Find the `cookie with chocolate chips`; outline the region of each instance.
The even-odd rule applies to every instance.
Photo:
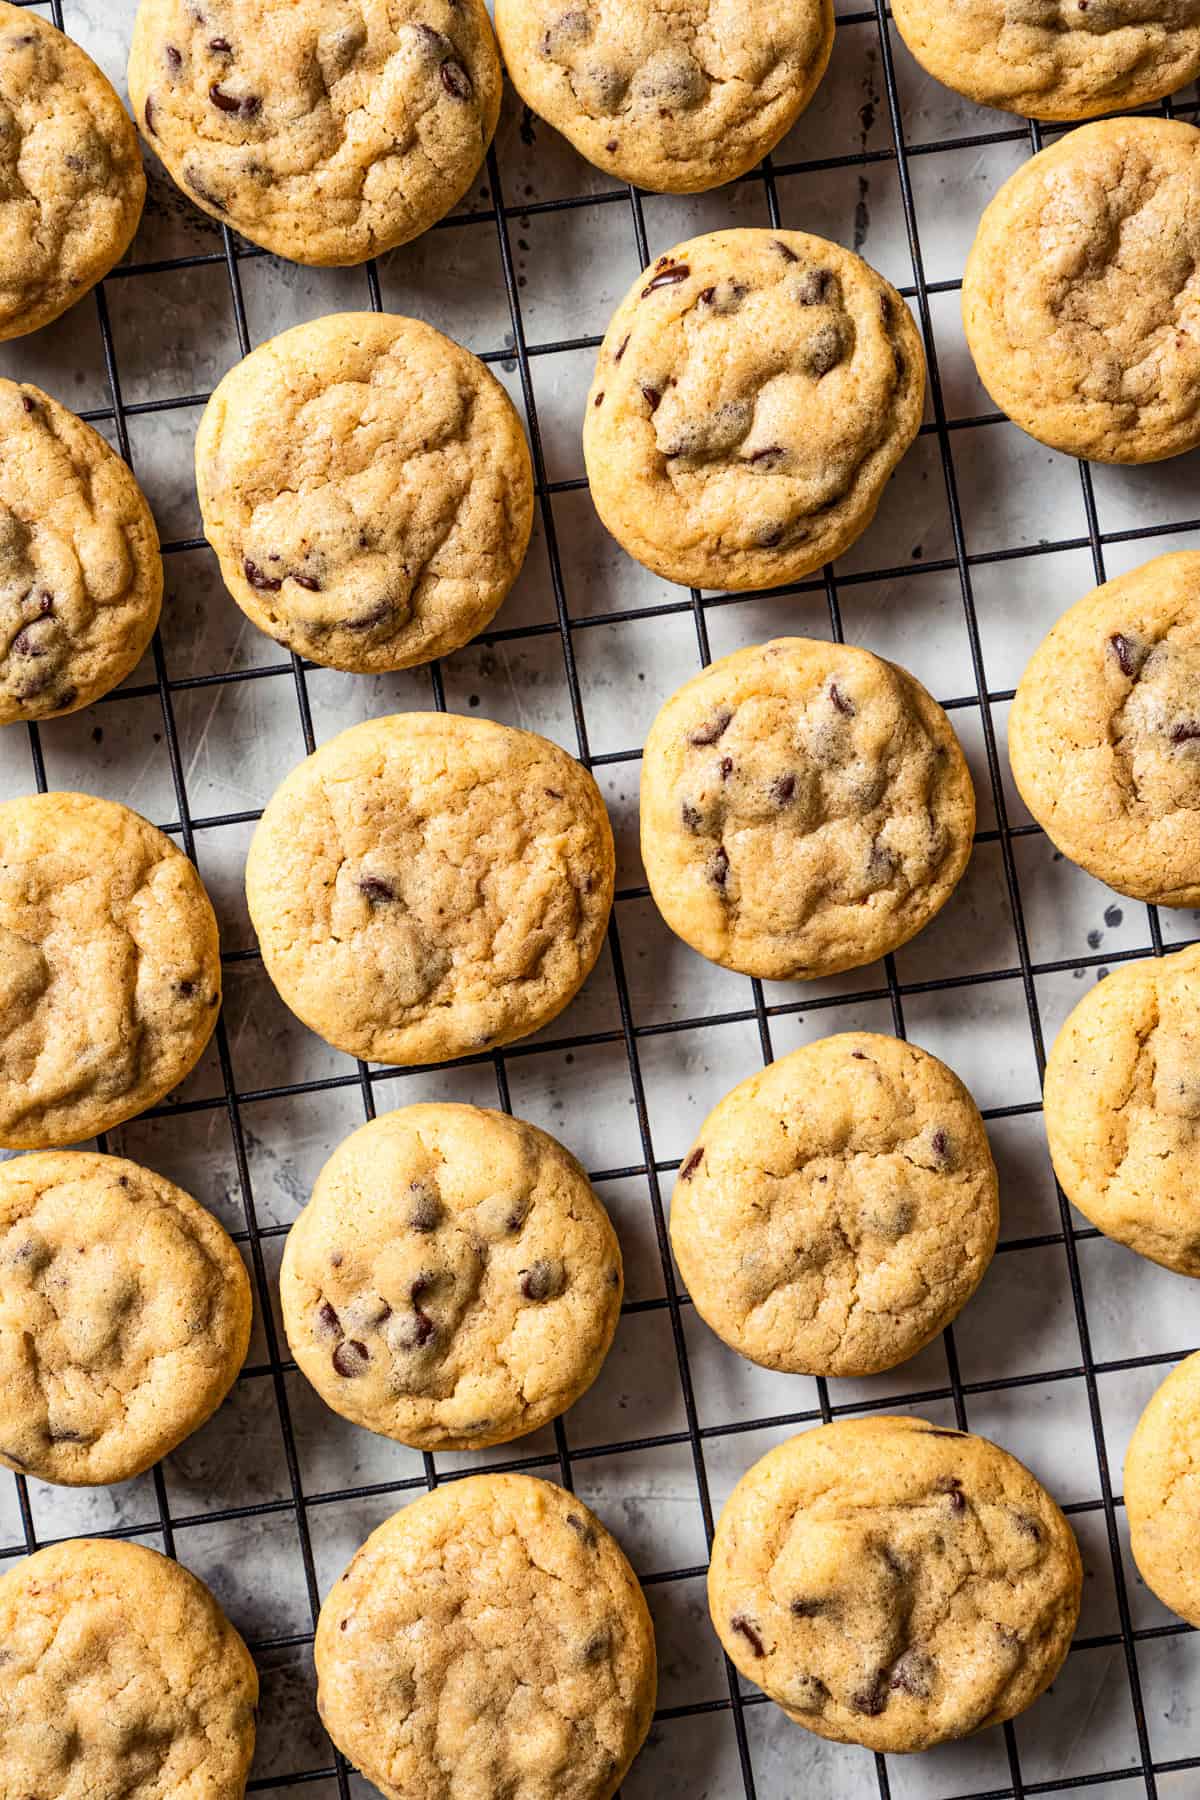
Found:
[[[708,1579],[709,1607],[716,1630],[730,1659],[798,1724],[823,1737],[888,1753],[919,1751],[1004,1721],[1023,1711],[1051,1684],[1067,1653],[1080,1611],[1082,1566],[1072,1529],[1053,1499],[1015,1458],[983,1438],[903,1417],[847,1418],[800,1434],[768,1453],[739,1481],[717,1524]]]
[[[1124,1501],[1129,1524],[1131,1548],[1142,1579],[1160,1600],[1190,1624],[1200,1627],[1200,1476],[1195,1449],[1200,1438],[1200,1352],[1177,1363],[1150,1399],[1129,1442],[1124,1461]]]
[[[388,1800],[453,1800],[462,1795],[554,1796],[554,1800],[611,1800],[649,1729],[656,1695],[655,1643],[650,1616],[638,1582],[616,1541],[580,1501],[552,1483],[517,1474],[483,1474],[441,1485],[393,1516],[369,1537],[322,1605],[315,1641],[319,1712],[331,1739]]]
[[[680,688],[659,713],[646,740],[641,776],[641,847],[651,893],[670,928],[701,954],[739,972],[767,979],[810,979],[869,963],[913,937],[945,903],[967,865],[976,811],[970,773],[947,716],[912,676],[866,651],[822,640],[781,639],[726,656]]]
[[[919,333],[899,293],[860,258],[835,244],[800,232],[741,229],[713,233],[679,245],[641,274],[612,318],[600,351],[584,420],[584,452],[593,500],[606,527],[630,554],[667,580],[710,589],[762,589],[792,582],[841,554],[871,523],[887,480],[918,431],[924,398],[925,361]]]
[[[503,72],[483,0],[205,0],[141,0],[134,28],[128,75],[130,98],[146,141],[184,192],[208,214],[274,254],[312,265],[354,265],[416,237],[451,209],[474,180],[493,135],[499,114]]]
[[[420,320],[349,312],[295,327],[258,349],[224,377],[205,409],[196,442],[197,485],[206,534],[219,555],[225,585],[255,625],[304,657],[345,671],[376,672],[406,667],[456,650],[487,625],[515,581],[527,549],[533,517],[533,472],[521,423],[503,388],[478,359]]]

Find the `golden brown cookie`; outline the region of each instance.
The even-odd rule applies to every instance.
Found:
[[[1131,1548],[1141,1577],[1162,1602],[1192,1625],[1200,1625],[1200,1352],[1177,1363],[1154,1394],[1142,1414],[1126,1452],[1124,1464],[1124,1501],[1129,1523]]]

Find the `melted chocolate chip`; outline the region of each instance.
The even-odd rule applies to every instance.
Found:
[[[927,1700],[932,1690],[936,1666],[932,1658],[919,1650],[909,1649],[901,1657],[893,1669],[890,1684],[893,1690],[904,1692],[915,1698]]]
[[[720,763],[720,773],[722,780],[727,780],[732,773],[734,768],[734,762],[732,757],[723,757]]]
[[[594,408],[599,408],[602,404],[605,396],[603,390],[596,394],[593,403]]]
[[[792,774],[776,777],[770,784],[770,795],[773,801],[780,806],[788,804],[794,797],[796,788],[796,777]]]
[[[544,787],[544,793],[549,797],[557,800],[563,798],[562,792],[550,787]]]
[[[885,326],[890,326],[892,319],[892,300],[890,294],[886,292],[881,292],[879,298],[880,312],[882,320]]]
[[[290,577],[296,585],[307,591],[316,593],[322,591],[322,585],[320,581],[312,577],[301,574],[294,574]]]
[[[365,1373],[370,1361],[366,1346],[357,1340],[346,1340],[338,1344],[332,1355],[332,1365],[335,1371],[344,1378],[350,1379],[358,1377]]]
[[[1040,1541],[1042,1534],[1040,1525],[1036,1519],[1025,1513],[1015,1512],[1013,1516],[1016,1528],[1023,1534],[1035,1541]]]
[[[619,364],[628,346],[631,334],[627,334],[613,354],[613,362]]]
[[[606,1631],[598,1630],[589,1637],[582,1646],[581,1655],[585,1664],[593,1665],[606,1658],[611,1646],[611,1637]]]
[[[1135,640],[1122,634],[1118,633],[1111,636],[1107,642],[1123,674],[1130,679],[1135,678],[1145,659],[1145,652]]]
[[[766,1651],[758,1629],[753,1622],[744,1615],[739,1613],[732,1616],[730,1620],[731,1629],[746,1638],[755,1656],[760,1658],[765,1656]]]
[[[703,1146],[699,1146],[691,1152],[679,1169],[679,1180],[689,1180],[699,1167],[703,1159],[704,1153]]]
[[[561,1292],[565,1283],[562,1265],[546,1258],[536,1262],[528,1269],[521,1272],[520,1291],[526,1299],[536,1302],[540,1302],[556,1296]]]
[[[261,592],[279,592],[282,586],[282,581],[271,576],[265,572],[255,563],[247,557],[244,561],[243,567],[246,578],[252,587]]]
[[[828,1610],[828,1602],[822,1599],[813,1599],[798,1597],[792,1600],[790,1604],[790,1611],[796,1618],[812,1618],[822,1614]]]
[[[442,86],[449,95],[459,101],[467,101],[472,97],[473,85],[467,72],[459,62],[452,58],[448,58],[440,64],[440,78]]]
[[[759,548],[769,549],[777,547],[782,543],[785,533],[785,526],[772,524],[761,527],[755,535],[755,541]]]
[[[227,55],[232,53],[232,46],[228,39],[221,37],[215,37],[209,41],[208,49],[212,52],[219,55]]]
[[[694,729],[689,735],[688,741],[691,745],[699,747],[712,745],[722,737],[732,720],[732,711],[722,707],[707,723]]]
[[[326,1299],[318,1308],[316,1318],[316,1328],[318,1335],[342,1339],[344,1334],[340,1319],[334,1307]]]
[[[852,1694],[849,1699],[849,1706],[855,1712],[872,1717],[880,1715],[886,1708],[888,1701],[887,1689],[882,1675],[876,1677],[873,1684]]]
[[[1172,728],[1169,734],[1169,741],[1176,745],[1192,742],[1200,739],[1200,722],[1194,721],[1183,721]]]
[[[806,364],[810,373],[818,379],[827,374],[843,360],[845,347],[842,335],[838,327],[832,323],[820,327],[809,341],[806,352]]]
[[[28,414],[34,414],[37,410],[37,403],[32,397],[26,394],[22,394],[22,403],[24,411]]]
[[[691,802],[684,799],[681,803],[680,812],[681,820],[686,829],[695,833],[700,831],[703,820],[700,810]]]
[[[948,1476],[938,1483],[939,1490],[946,1495],[952,1512],[959,1514],[965,1513],[967,1509],[967,1501],[961,1491],[961,1480],[954,1476]]]
[[[389,902],[396,900],[396,891],[389,882],[377,876],[366,874],[359,876],[357,886],[371,904]]]
[[[835,286],[835,278],[832,271],[823,267],[807,271],[800,280],[796,290],[796,296],[801,306],[810,306],[824,303],[830,297]]]
[[[725,888],[727,883],[729,868],[729,858],[724,846],[720,845],[710,860],[708,865],[707,872],[710,882],[722,892]]]
[[[836,710],[844,716],[851,717],[855,715],[856,710],[852,702],[843,695],[835,682],[831,682],[828,689],[829,697]]]
[[[764,464],[769,467],[774,467],[787,453],[785,447],[780,445],[770,445],[753,452],[746,460],[751,464]]]
[[[194,981],[187,980],[178,981],[176,990],[180,997],[187,999],[194,997],[196,990],[196,985]]]
[[[418,1183],[412,1183],[414,1197],[409,1210],[408,1224],[411,1229],[423,1234],[430,1233],[438,1227],[444,1215],[442,1206],[436,1195]]]
[[[586,1545],[593,1548],[598,1541],[594,1527],[581,1516],[574,1513],[568,1513],[565,1517],[566,1524],[577,1533]]]
[[[800,258],[785,244],[780,240],[774,239],[771,246],[782,256],[787,263],[796,263]]]
[[[153,138],[158,136],[157,129],[154,122],[154,103],[152,95],[147,95],[144,104],[144,122],[146,130]]]
[[[15,634],[10,646],[10,651],[18,656],[33,659],[43,657],[47,654],[46,647],[31,635],[30,627],[24,627]]]
[[[197,174],[191,171],[184,171],[184,180],[191,192],[202,202],[222,214],[227,213],[227,208],[223,200],[214,194]]]
[[[178,48],[172,44],[167,44],[164,49],[165,60],[169,69],[173,72],[178,72],[183,66],[183,57]]]
[[[390,598],[383,598],[366,612],[344,622],[346,629],[355,631],[366,630],[382,622],[392,616],[393,604]]]
[[[224,91],[218,82],[210,85],[209,96],[212,104],[225,114],[254,118],[261,110],[261,100],[258,96],[250,95],[242,97],[231,95]]]
[[[686,264],[677,264],[664,269],[661,273],[654,276],[641,292],[640,298],[648,297],[655,290],[684,281],[690,274],[690,266]]]
[[[661,403],[662,395],[660,390],[646,383],[640,383],[641,391],[651,413],[655,412]]]

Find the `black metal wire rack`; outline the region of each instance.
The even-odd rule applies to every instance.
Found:
[[[1195,1347],[1184,1342],[1165,1352],[1098,1361],[1093,1352],[1078,1246],[1099,1234],[1076,1225],[1060,1192],[1058,1230],[1001,1241],[1001,1253],[1060,1246],[1080,1353],[1063,1366],[976,1382],[962,1379],[953,1327],[944,1336],[948,1383],[840,1406],[820,1380],[815,1409],[702,1424],[683,1323],[689,1302],[679,1288],[669,1252],[663,1189],[678,1164],[657,1154],[643,1065],[648,1041],[661,1034],[736,1024],[755,1027],[763,1059],[771,1060],[776,1021],[845,1004],[844,993],[769,1003],[760,983],[748,983],[751,1005],[704,1016],[637,1022],[622,950],[622,914],[648,894],[634,885],[619,891],[609,938],[618,1020],[612,1029],[554,1037],[469,1059],[459,1066],[491,1067],[499,1106],[510,1110],[509,1068],[523,1056],[615,1045],[623,1053],[641,1153],[629,1166],[593,1171],[594,1180],[643,1180],[661,1267],[661,1296],[627,1302],[626,1313],[665,1312],[677,1367],[686,1429],[601,1444],[571,1445],[571,1416],[555,1425],[553,1453],[523,1454],[519,1441],[496,1467],[539,1471],[571,1488],[582,1462],[672,1445],[689,1452],[706,1542],[711,1542],[714,1512],[706,1454],[714,1439],[808,1424],[858,1410],[949,1404],[959,1427],[970,1426],[972,1401],[997,1390],[1082,1381],[1099,1474],[1099,1496],[1067,1506],[1068,1513],[1100,1516],[1118,1629],[1077,1640],[1072,1656],[1107,1647],[1121,1654],[1134,1726],[1137,1757],[1121,1766],[1090,1768],[1086,1738],[1069,1770],[1037,1781],[1023,1776],[1015,1727],[1003,1731],[1007,1779],[946,1794],[946,1800],[997,1800],[1123,1783],[1122,1794],[1200,1794],[1200,1735],[1191,1755],[1154,1761],[1138,1655],[1149,1640],[1185,1634],[1179,1622],[1134,1629],[1097,1381],[1111,1372],[1166,1365]],[[942,699],[947,708],[977,710],[995,823],[977,841],[996,846],[1018,956],[1015,964],[902,983],[890,957],[879,981],[853,989],[854,1002],[887,1004],[894,1032],[905,1035],[905,1005],[916,996],[943,994],[957,1007],[990,983],[1018,984],[1039,1078],[1045,1061],[1037,980],[1060,973],[1094,971],[1128,957],[1164,951],[1159,918],[1147,908],[1147,946],[1049,961],[1033,960],[1014,846],[1037,827],[1010,823],[994,715],[1012,693],[988,688],[975,585],[982,566],[1064,551],[1088,551],[1097,581],[1104,580],[1106,546],[1200,528],[1200,517],[1102,533],[1090,467],[1079,464],[1086,535],[968,552],[954,451],[958,435],[996,424],[1001,414],[948,418],[930,302],[960,283],[926,279],[913,173],[920,158],[1002,144],[1040,148],[1040,130],[997,114],[995,130],[926,142],[907,139],[886,0],[840,14],[838,27],[875,32],[890,143],[809,162],[766,162],[742,182],[760,185],[770,223],[783,222],[777,183],[785,176],[890,166],[898,184],[913,280],[902,288],[914,308],[929,354],[931,414],[922,430],[935,441],[950,523],[952,553],[919,566],[957,580],[975,687]],[[320,1600],[311,1526],[313,1511],[333,1503],[393,1496],[399,1505],[415,1491],[470,1471],[425,1457],[422,1476],[306,1492],[287,1382],[292,1371],[272,1308],[269,1246],[287,1228],[258,1218],[244,1116],[248,1107],[333,1089],[357,1089],[365,1115],[374,1116],[378,1084],[396,1075],[360,1064],[354,1073],[247,1090],[238,1086],[225,1023],[218,1022],[215,1043],[222,1091],[212,1097],[170,1101],[149,1117],[213,1110],[226,1115],[244,1218],[237,1235],[251,1264],[266,1355],[243,1370],[241,1382],[270,1383],[286,1462],[286,1497],[174,1516],[162,1467],[153,1470],[154,1515],[112,1528],[111,1535],[147,1537],[173,1556],[185,1531],[277,1513],[293,1516],[311,1621]],[[592,754],[576,649],[579,632],[675,616],[691,618],[699,660],[709,661],[709,617],[744,597],[697,594],[640,608],[571,616],[556,527],[555,500],[586,483],[549,478],[532,371],[535,359],[596,348],[598,336],[529,342],[512,239],[516,220],[586,206],[626,212],[640,268],[650,261],[643,195],[630,187],[512,203],[494,148],[486,166],[488,206],[458,212],[437,229],[494,232],[511,324],[511,347],[484,354],[515,369],[529,429],[553,600],[553,619],[486,633],[484,644],[557,636],[577,753],[588,767],[635,763],[639,748]],[[174,794],[174,817],[156,821],[194,857],[199,833],[253,822],[255,811],[194,815],[175,708],[181,693],[243,680],[291,683],[306,751],[316,744],[308,681],[313,668],[299,660],[172,678],[161,638],[153,646],[153,682],[109,698],[157,698]],[[225,270],[240,353],[252,348],[241,272],[258,253],[224,229],[220,251],[120,266],[94,296],[108,399],[82,416],[106,428],[129,461],[131,418],[204,404],[204,393],[126,402],[107,296],[116,281],[209,266]],[[659,1710],[656,1729],[699,1715],[726,1714],[735,1739],[737,1776],[712,1795],[766,1795],[747,1722],[764,1700],[726,1665],[720,1696]],[[277,1793],[325,1782],[345,1800],[353,1777],[326,1744],[322,1756],[254,1775],[250,1790]],[[841,595],[849,588],[911,576],[912,567],[846,571],[832,569],[785,592],[824,598],[832,637],[843,638]],[[24,1542],[0,1550],[0,1560],[39,1547],[27,1481],[13,1476]],[[312,1628],[254,1642],[258,1656],[308,1648]],[[640,1572],[648,1588],[699,1579],[704,1564]],[[33,783],[48,787],[41,735],[36,724],[27,731]],[[873,1772],[881,1800],[897,1792],[895,1764],[878,1755]],[[842,1786],[836,1762],[821,1791],[833,1799],[862,1791],[856,1774]],[[360,274],[366,301],[382,308],[380,269],[369,263]],[[55,24],[70,32],[72,0],[42,0]],[[202,539],[186,538],[164,544],[168,559],[205,549]],[[1038,1112],[1029,1102],[984,1110],[989,1121]],[[433,705],[446,707],[442,671],[429,668]],[[254,961],[255,950],[227,952],[227,964]],[[635,1767],[627,1792],[664,1791],[643,1785]],[[1196,106],[1163,109],[1194,118]]]

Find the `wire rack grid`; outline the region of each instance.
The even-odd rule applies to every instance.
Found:
[[[1127,957],[1164,951],[1164,927],[1153,907],[1105,953],[1093,931],[1085,954],[1036,957],[1021,884],[1023,843],[1041,836],[1016,810],[1002,773],[1003,716],[1012,688],[989,685],[986,616],[976,603],[978,583],[1000,566],[1084,552],[1095,580],[1105,579],[1107,552],[1200,530],[1197,517],[1141,518],[1104,532],[1092,471],[1077,464],[1084,531],[969,549],[959,458],[965,436],[1002,423],[995,412],[953,413],[939,364],[939,296],[956,296],[958,280],[927,278],[916,170],[925,158],[1036,151],[1040,129],[981,112],[978,131],[909,136],[886,0],[838,12],[838,44],[869,45],[879,87],[865,102],[860,149],[790,161],[779,154],[727,192],[754,196],[764,222],[805,225],[780,200],[789,177],[853,177],[880,166],[895,178],[911,279],[899,283],[919,319],[930,361],[930,408],[923,430],[944,495],[948,553],[920,560],[920,578],[945,577],[955,590],[971,679],[942,703],[977,724],[976,762],[987,799],[976,857],[988,846],[1015,954],[946,974],[885,963],[856,980],[804,993],[740,983],[735,1004],[642,1017],[623,944],[648,892],[639,880],[620,887],[608,941],[613,1019],[601,1029],[570,1031],[577,1007],[534,1041],[453,1065],[495,1085],[490,1101],[509,1111],[523,1059],[552,1056],[565,1066],[599,1048],[619,1056],[635,1123],[633,1157],[591,1172],[602,1193],[636,1183],[645,1209],[643,1247],[660,1265],[645,1297],[627,1299],[623,1326],[651,1314],[664,1326],[681,1415],[677,1429],[576,1439],[571,1414],[536,1440],[476,1459],[408,1456],[375,1481],[323,1482],[308,1475],[297,1411],[304,1393],[275,1321],[272,1267],[287,1224],[261,1215],[248,1113],[278,1102],[314,1106],[326,1095],[348,1098],[366,1114],[413,1097],[395,1071],[365,1066],[267,1084],[240,1084],[226,1019],[216,1026],[214,1091],[175,1098],[146,1117],[169,1135],[195,1115],[225,1121],[239,1210],[233,1231],[252,1267],[260,1327],[237,1393],[254,1390],[278,1434],[284,1475],[267,1497],[228,1480],[217,1505],[179,1507],[179,1489],[160,1465],[128,1506],[89,1530],[146,1540],[199,1568],[225,1599],[237,1533],[284,1519],[300,1566],[302,1615],[292,1629],[248,1632],[263,1672],[276,1672],[286,1725],[311,1706],[310,1643],[322,1588],[318,1525],[326,1510],[357,1502],[386,1512],[424,1488],[484,1466],[538,1471],[573,1489],[595,1469],[662,1450],[687,1462],[706,1550],[715,1518],[713,1459],[732,1457],[724,1487],[771,1441],[814,1422],[869,1409],[940,1411],[968,1428],[998,1395],[1018,1394],[1024,1407],[1080,1391],[1095,1476],[1066,1508],[1086,1538],[1090,1577],[1106,1594],[1104,1626],[1078,1638],[1068,1663],[1102,1658],[1103,1680],[1063,1678],[1069,1702],[1053,1719],[1054,1753],[1012,1723],[951,1758],[891,1759],[812,1741],[779,1716],[712,1650],[708,1692],[693,1680],[677,1702],[669,1690],[625,1795],[790,1796],[802,1790],[843,1800],[1003,1800],[1096,1787],[1119,1797],[1200,1794],[1200,1721],[1159,1742],[1141,1666],[1154,1646],[1188,1646],[1188,1627],[1140,1610],[1110,1464],[1101,1384],[1130,1372],[1151,1383],[1193,1343],[1104,1337],[1116,1355],[1096,1356],[1082,1256],[1099,1235],[1080,1223],[1057,1190],[1043,1229],[1002,1238],[1000,1261],[1038,1251],[1054,1258],[1074,1353],[1016,1371],[964,1377],[957,1338],[973,1329],[971,1312],[943,1335],[944,1377],[923,1358],[886,1385],[795,1383],[775,1406],[735,1404],[711,1418],[696,1373],[710,1356],[669,1257],[665,1190],[679,1158],[664,1154],[654,1052],[662,1040],[743,1027],[768,1061],[780,1036],[807,1019],[819,1035],[848,1006],[879,1009],[895,1034],[948,1008],[986,1023],[989,991],[1016,992],[1036,1076],[1043,1072],[1045,981],[1086,979]],[[571,611],[572,546],[562,546],[556,506],[587,484],[577,475],[554,476],[538,406],[538,363],[595,351],[598,333],[529,341],[519,233],[534,216],[604,208],[626,216],[639,269],[651,262],[648,198],[630,187],[510,199],[496,147],[486,163],[486,205],[466,204],[437,230],[493,232],[510,328],[505,346],[482,354],[513,376],[530,434],[551,603],[548,617],[484,634],[484,648],[557,640],[568,710],[564,740],[598,776],[636,772],[638,747],[593,751],[578,637],[679,620],[692,631],[691,665],[710,661],[710,632],[746,597],[697,593],[617,610]],[[316,745],[311,666],[293,658],[172,677],[160,634],[149,667],[86,716],[135,699],[156,704],[174,811],[157,820],[194,859],[205,834],[253,825],[258,807],[196,814],[178,709],[193,692],[253,681],[292,689],[300,732],[292,757]],[[105,394],[84,412],[131,462],[131,421],[203,406],[206,392],[125,400],[109,301],[116,285],[191,270],[224,272],[239,353],[253,348],[243,275],[262,255],[224,229],[214,250],[123,263],[93,297]],[[250,1784],[252,1792],[346,1797],[370,1791],[313,1728],[270,1729],[271,1681],[265,1682],[264,1737],[270,1741]],[[847,597],[913,577],[911,565],[839,567],[756,602],[824,608],[829,635],[843,639]],[[0,1558],[13,1558],[81,1528],[63,1495],[13,1476],[16,1527]],[[660,1624],[684,1634],[703,1604],[671,1625],[671,1594],[700,1589],[706,1561],[698,1554],[638,1562]],[[15,739],[5,741],[6,784],[50,786],[44,739],[59,726],[31,727],[25,773],[14,773]],[[341,305],[384,306],[385,283],[373,262],[338,292]],[[71,32],[88,0],[20,0]],[[1038,1114],[1034,1097],[984,1107],[993,1131]],[[1128,1728],[1095,1751],[1090,1726],[1099,1707],[1119,1712]],[[165,541],[168,568],[206,549],[200,537]],[[445,671],[433,664],[425,704],[447,706]],[[224,953],[230,974],[257,963],[250,944]],[[868,117],[879,105],[884,141],[868,142]],[[796,629],[789,611],[775,606],[774,629]],[[591,1104],[581,1068],[572,1105]],[[1186,935],[1168,927],[1168,948]]]

